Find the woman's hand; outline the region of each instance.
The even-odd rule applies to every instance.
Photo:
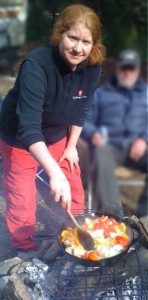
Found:
[[[74,164],[77,168],[78,167],[79,157],[78,158],[78,153],[76,147],[72,147],[72,148],[69,147],[65,149],[60,159],[59,158],[59,163],[61,163],[64,161],[62,160],[67,160],[70,166],[70,169],[72,173],[73,171]]]
[[[57,202],[61,201],[62,207],[68,211],[71,207],[71,192],[69,183],[63,172],[59,169],[55,170],[55,168],[52,174],[51,172],[50,179],[50,186],[51,192],[53,196],[55,201]]]

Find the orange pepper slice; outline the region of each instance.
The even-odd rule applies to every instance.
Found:
[[[96,261],[99,260],[99,255],[97,251],[91,251],[90,253],[89,251],[88,258],[90,260]]]
[[[116,243],[121,245],[122,247],[126,248],[129,244],[129,240],[126,238],[122,236],[117,236],[116,239]]]

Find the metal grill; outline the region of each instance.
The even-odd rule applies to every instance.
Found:
[[[52,296],[54,300],[105,300],[109,299],[114,300],[148,300],[148,268],[141,267],[139,256],[139,247],[132,247],[125,257],[117,265],[109,267],[97,268],[91,267],[85,267],[79,266],[74,263],[69,261],[67,257],[59,257],[53,266],[57,275],[57,287],[55,291]]]

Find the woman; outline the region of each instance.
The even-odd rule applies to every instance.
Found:
[[[78,154],[76,148],[77,142],[90,106],[90,98],[94,90],[97,86],[100,72],[99,64],[102,62],[105,50],[100,42],[101,32],[99,19],[92,9],[82,5],[71,5],[62,11],[54,27],[50,45],[48,44],[34,50],[27,55],[21,64],[15,84],[6,97],[3,103],[1,115],[1,147],[4,169],[4,182],[6,202],[7,206],[6,217],[7,225],[12,237],[12,246],[18,249],[29,251],[37,247],[33,241],[28,241],[28,237],[34,234],[35,229],[35,211],[36,209],[35,198],[36,191],[35,186],[35,177],[38,165],[42,166],[49,177],[50,181],[50,186],[55,202],[61,201],[63,207],[68,210],[71,209],[74,214],[84,209],[84,194],[80,176],[80,170],[78,164]]]

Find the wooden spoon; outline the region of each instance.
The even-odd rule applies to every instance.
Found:
[[[78,223],[70,211],[68,211],[68,214],[70,218],[75,225],[77,229],[78,237],[80,242],[84,248],[85,249],[89,251],[93,249],[94,249],[94,240],[93,238],[88,231],[84,230]]]

